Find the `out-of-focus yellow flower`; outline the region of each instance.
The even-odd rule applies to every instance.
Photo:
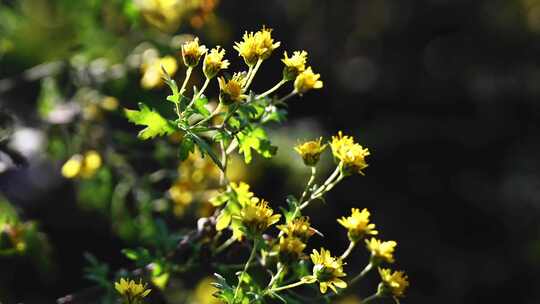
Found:
[[[348,236],[351,241],[356,242],[360,239],[367,235],[377,235],[378,231],[375,228],[375,224],[369,222],[370,212],[365,208],[361,211],[356,208],[352,208],[351,212],[351,216],[347,217],[343,217],[337,220],[341,225],[348,229]]]
[[[371,252],[371,256],[373,260],[377,263],[383,261],[388,263],[392,263],[395,261],[393,255],[395,248],[398,244],[394,241],[381,241],[374,238],[369,239],[371,240],[365,240],[367,249]]]
[[[352,295],[345,297],[342,299],[338,300],[337,304],[362,304],[362,303],[361,299],[358,296]]]
[[[315,74],[310,66],[296,77],[294,84],[295,91],[301,95],[310,90],[315,89],[319,89],[323,87],[323,82],[319,79],[321,74]]]
[[[279,221],[281,215],[273,213],[275,212],[268,206],[268,202],[261,200],[252,200],[244,206],[240,213],[240,218],[244,226],[252,233],[256,235],[262,233],[269,227]]]
[[[319,281],[321,293],[326,293],[328,287],[337,293],[336,287],[341,288],[347,288],[347,283],[339,278],[347,276],[343,271],[343,263],[341,259],[331,255],[330,251],[321,248],[320,253],[316,250],[314,250],[310,257],[314,265],[313,272],[313,276]]]
[[[305,51],[294,51],[292,56],[289,58],[286,51],[284,53],[284,57],[282,61],[285,65],[283,72],[283,78],[287,80],[294,80],[299,74],[305,70],[305,65],[307,61],[307,57],[308,53]]]
[[[304,242],[305,242],[316,232],[310,225],[309,218],[305,217],[300,217],[291,221],[285,225],[278,225],[277,228],[290,237],[298,238]]]
[[[128,303],[142,303],[142,299],[148,295],[151,291],[151,289],[147,289],[147,284],[142,284],[142,280],[137,283],[133,280],[128,280],[121,278],[119,282],[115,282],[114,286],[117,292],[125,298]]]
[[[178,27],[181,21],[182,17],[190,7],[186,5],[186,1],[178,0],[135,0],[135,3],[139,8],[144,19],[151,25],[165,32],[174,32]]]
[[[365,160],[365,157],[371,155],[368,149],[363,147],[359,144],[354,142],[353,137],[349,136],[344,136],[340,130],[337,136],[333,136],[330,145],[335,159],[340,161],[343,171],[348,174],[355,172],[364,175],[362,170],[368,167],[368,165]]]
[[[245,80],[245,73],[234,73],[233,77],[228,81],[222,76],[218,77],[218,81],[220,89],[220,93],[219,98],[222,103],[226,105],[229,105],[236,102],[239,102],[246,96],[242,94],[242,88],[244,84]]]
[[[306,166],[315,166],[318,162],[320,158],[321,153],[323,152],[327,145],[322,143],[322,136],[318,140],[314,140],[305,142],[294,147],[294,149],[300,154]]]
[[[219,290],[211,284],[215,281],[210,277],[206,277],[201,280],[197,285],[193,294],[193,299],[187,303],[190,304],[216,304],[223,303],[218,299],[212,295]]]
[[[203,71],[206,77],[210,79],[216,76],[220,70],[225,69],[229,66],[229,61],[223,59],[226,51],[218,46],[207,52],[203,64]]]
[[[409,283],[407,275],[402,271],[393,271],[389,269],[380,268],[378,269],[382,282],[381,281],[383,294],[387,294],[396,297],[403,297],[405,290],[409,287],[410,283]]]
[[[67,178],[75,178],[80,177],[85,178],[89,178],[93,177],[102,164],[102,159],[100,155],[97,151],[92,150],[85,152],[84,156],[79,154],[74,155],[67,161],[63,164],[61,171],[62,175]]]
[[[243,36],[243,41],[235,43],[234,49],[238,51],[239,56],[243,57],[245,63],[249,66],[255,65],[258,60],[264,60],[268,58],[276,48],[280,47],[280,42],[275,42],[271,35],[272,29],[267,28],[263,27],[263,28],[255,33],[246,31]]]
[[[103,98],[102,98],[100,102],[100,107],[105,110],[108,111],[113,111],[117,109],[119,105],[119,103],[118,99],[112,96],[107,96]]]
[[[161,58],[151,58],[149,62],[141,64],[141,70],[143,74],[141,81],[141,86],[145,89],[150,89],[159,87],[163,85],[163,75],[162,66],[170,76],[173,76],[176,72],[178,68],[176,59],[171,56],[166,56]]]
[[[303,250],[305,249],[306,245],[303,241],[298,238],[289,236],[285,237],[279,237],[279,243],[277,247],[280,260],[286,263],[290,263],[295,261],[302,257]]]
[[[187,67],[193,67],[197,66],[199,62],[202,55],[206,53],[207,49],[204,45],[199,45],[199,38],[194,38],[194,39],[183,44],[181,48],[182,56],[184,63]]]

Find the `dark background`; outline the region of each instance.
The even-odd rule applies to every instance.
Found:
[[[495,0],[475,1],[443,0],[415,1],[372,0],[346,1],[223,1],[217,9],[220,16],[228,22],[232,37],[240,37],[244,30],[255,30],[263,24],[273,28],[276,37],[289,49],[306,49],[310,55],[310,63],[324,80],[324,88],[290,104],[289,128],[299,121],[316,121],[327,136],[340,130],[353,135],[372,152],[366,176],[347,179],[329,196],[325,207],[316,207],[308,212],[321,231],[326,232],[325,247],[341,248],[346,240],[345,235],[334,236],[336,218],[347,213],[351,207],[368,207],[384,238],[398,241],[397,268],[407,270],[412,285],[403,303],[538,303],[540,279],[540,158],[539,113],[540,83],[540,1]],[[23,202],[28,216],[41,222],[61,262],[59,279],[53,287],[30,282],[31,269],[21,268],[9,283],[19,295],[42,296],[52,299],[87,285],[81,278],[82,252],[91,249],[97,256],[107,256],[114,266],[123,263],[118,252],[122,245],[102,229],[96,219],[78,215],[70,204],[70,185],[65,183],[47,192],[47,204],[36,207],[28,202],[35,198],[13,200]],[[262,178],[254,187],[264,197],[282,200],[283,194],[274,190],[287,188],[287,177],[276,168],[271,177]],[[28,177],[28,172],[15,172],[0,177],[0,186],[9,194]],[[281,67],[267,65],[260,77],[273,82]],[[71,220],[58,223],[53,214],[59,210],[74,214]],[[30,102],[36,93],[19,91],[19,97]],[[359,284],[358,289],[375,286],[375,280]],[[82,235],[73,241],[72,235]]]

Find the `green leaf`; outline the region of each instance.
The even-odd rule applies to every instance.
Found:
[[[146,105],[142,103],[139,103],[139,111],[135,110],[125,109],[125,114],[129,121],[137,125],[142,125],[147,127],[140,131],[138,135],[139,139],[146,140],[158,136],[172,134],[175,130],[174,125],[169,121],[163,117],[156,111],[150,108]]]
[[[212,149],[205,140],[204,140],[195,134],[191,133],[190,134],[191,136],[199,148],[203,157],[204,157],[205,154],[208,154],[217,166],[224,172],[224,168],[221,162],[218,157]]]
[[[271,158],[277,152],[277,147],[271,145],[267,135],[263,128],[259,127],[249,128],[238,134],[239,148],[239,152],[244,154],[245,162],[250,163],[252,159],[252,154],[251,150],[255,150],[257,152],[262,156],[266,158]]]
[[[193,104],[193,106],[197,113],[201,114],[202,116],[207,117],[211,114],[209,110],[205,107],[208,103],[208,99],[206,97],[203,97],[196,99]]]
[[[180,144],[179,153],[179,157],[181,161],[183,161],[187,159],[190,153],[193,153],[195,150],[195,146],[193,141],[191,137],[187,136],[185,136],[182,140]]]

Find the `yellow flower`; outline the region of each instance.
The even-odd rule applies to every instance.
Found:
[[[303,251],[307,245],[298,238],[289,236],[285,237],[279,237],[278,251],[279,255],[281,261],[288,263],[298,260],[302,255]]]
[[[178,68],[177,64],[176,59],[171,56],[167,56],[160,58],[154,58],[149,60],[149,62],[141,64],[141,68],[143,75],[141,79],[141,85],[144,89],[148,89],[160,87],[163,83],[162,74],[163,73],[162,68],[165,69],[170,76],[173,76],[176,72]]]
[[[306,51],[294,51],[292,56],[289,58],[286,51],[284,53],[284,57],[282,61],[285,65],[283,72],[283,78],[287,80],[292,80],[296,78],[299,74],[305,70],[305,65],[307,61],[307,55],[308,55]]]
[[[256,234],[260,234],[270,226],[279,221],[281,215],[277,214],[273,214],[273,210],[268,206],[268,202],[261,200],[252,200],[244,206],[240,213],[240,217],[243,224],[251,233]]]
[[[278,225],[277,227],[285,234],[290,237],[298,238],[304,242],[305,242],[316,232],[310,225],[309,218],[305,217],[301,217],[293,220],[285,225]]]
[[[206,53],[207,49],[204,45],[199,45],[199,38],[196,37],[192,40],[184,43],[181,47],[182,56],[184,63],[187,67],[193,67],[197,66],[199,62],[202,55]]]
[[[119,104],[119,102],[117,98],[111,96],[107,96],[100,100],[100,107],[107,111],[113,111],[117,109]]]
[[[310,66],[308,68],[299,74],[296,78],[294,84],[295,91],[301,95],[308,91],[312,89],[319,89],[323,87],[323,82],[319,79],[321,74],[315,74]]]
[[[327,145],[322,143],[322,136],[318,140],[314,140],[305,142],[294,147],[294,149],[300,154],[306,166],[315,166],[318,162],[320,158],[320,154],[323,152]]]
[[[382,241],[372,238],[369,241],[365,239],[367,249],[371,252],[371,256],[374,261],[378,263],[382,261],[390,263],[394,263],[394,258],[393,254],[397,243],[394,241]]]
[[[274,41],[271,35],[272,30],[264,27],[260,30],[255,33],[246,31],[243,36],[243,41],[239,42],[235,42],[234,50],[238,50],[239,56],[243,57],[245,63],[249,66],[255,65],[258,60],[264,60],[268,58],[274,50],[280,46],[280,42],[274,42]]]
[[[245,63],[249,66],[255,65],[259,57],[258,50],[258,44],[253,32],[248,32],[246,31],[243,36],[243,41],[239,42],[235,42],[235,46],[233,48],[239,52],[239,56],[243,57]]]
[[[73,156],[67,161],[66,161],[62,167],[61,171],[62,175],[66,178],[74,178],[78,176],[81,170],[83,158],[81,155],[78,154]]]
[[[328,287],[332,289],[335,292],[337,292],[336,287],[341,288],[347,288],[347,283],[339,278],[347,275],[343,271],[343,264],[342,259],[331,256],[331,252],[322,248],[321,249],[320,253],[315,249],[311,255],[311,259],[314,264],[313,272],[313,276],[315,276],[319,282],[320,286],[320,293],[326,293]]]
[[[355,172],[364,175],[362,170],[368,167],[364,157],[371,155],[368,149],[363,147],[359,144],[354,142],[353,137],[349,136],[344,136],[340,130],[337,136],[333,136],[330,145],[335,159],[339,160],[342,166],[343,171],[348,174]]]
[[[146,22],[164,32],[174,32],[178,27],[182,20],[182,16],[187,13],[187,8],[185,1],[177,0],[140,0],[132,2],[137,6]]]
[[[223,303],[218,299],[212,295],[219,290],[212,284],[215,280],[211,277],[206,277],[201,280],[196,286],[193,295],[193,301],[187,303],[194,304],[218,304]]]
[[[382,283],[382,291],[395,297],[403,297],[405,290],[409,287],[410,283],[409,283],[407,275],[402,271],[395,271],[393,272],[389,269],[378,268],[378,270],[382,280],[381,285]]]
[[[351,212],[351,216],[347,217],[343,217],[337,220],[341,225],[348,229],[348,235],[350,240],[354,242],[358,241],[360,239],[366,235],[377,235],[378,231],[375,228],[375,224],[369,222],[370,212],[365,208],[361,211],[356,208],[352,208]]]
[[[121,278],[119,282],[115,282],[114,286],[118,293],[127,299],[128,303],[141,303],[142,299],[148,295],[151,291],[151,289],[147,289],[147,284],[142,284],[142,282],[137,283],[132,280],[128,280]]]
[[[233,77],[227,82],[223,76],[218,77],[218,81],[220,89],[220,93],[219,97],[221,102],[226,105],[229,105],[235,102],[241,101],[244,96],[242,93],[242,87],[244,83],[245,79],[245,74],[241,73],[234,73]]]
[[[79,154],[73,155],[62,167],[61,171],[63,176],[67,178],[75,178],[79,177],[88,178],[93,177],[102,164],[102,160],[100,155],[97,151],[92,150],[85,152],[84,156]]]
[[[223,58],[225,54],[225,50],[218,47],[211,49],[209,53],[207,51],[203,64],[203,70],[206,77],[210,79],[216,76],[219,71],[228,68],[229,64],[228,60],[224,60]]]
[[[274,50],[280,46],[280,42],[275,42],[271,35],[272,29],[264,27],[261,30],[255,33],[255,38],[257,42],[258,46],[258,54],[260,59],[264,60],[268,58]]]

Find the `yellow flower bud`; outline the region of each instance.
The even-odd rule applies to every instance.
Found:
[[[184,64],[188,67],[193,67],[197,66],[199,62],[202,55],[206,53],[207,49],[204,45],[199,45],[199,39],[194,37],[194,40],[186,42],[181,46],[182,56]]]
[[[407,275],[402,271],[395,271],[393,272],[389,269],[379,268],[378,271],[382,281],[379,288],[384,295],[388,295],[396,297],[403,297],[406,289],[410,286]]]
[[[318,140],[308,141],[298,145],[294,149],[300,154],[306,166],[315,166],[318,162],[320,158],[321,153],[323,152],[327,145],[322,143],[322,136]]]
[[[227,81],[224,77],[219,77],[218,81],[220,89],[220,93],[219,98],[222,103],[226,105],[229,105],[236,102],[240,102],[244,96],[242,93],[242,88],[245,81],[245,75],[242,73],[235,73],[231,79]]]
[[[375,228],[375,224],[369,222],[370,212],[365,208],[361,211],[356,208],[352,208],[352,212],[351,216],[347,217],[343,217],[337,220],[341,225],[348,229],[348,236],[351,242],[356,242],[360,239],[366,235],[377,235],[378,231]]]
[[[372,238],[369,241],[365,240],[366,245],[367,249],[371,252],[371,256],[375,263],[384,262],[390,263],[394,263],[394,258],[393,254],[397,243],[394,241],[382,241]]]
[[[301,95],[310,90],[315,89],[319,89],[323,87],[323,82],[319,79],[321,74],[316,74],[312,71],[311,67],[309,67],[299,74],[296,78],[294,83],[295,91]]]
[[[83,161],[83,157],[78,154],[73,156],[67,161],[66,161],[62,167],[61,172],[64,177],[72,179],[78,176],[81,170]]]
[[[225,50],[218,46],[212,50],[208,53],[207,51],[203,64],[203,71],[205,75],[208,79],[215,77],[220,70],[225,69],[229,66],[228,60],[224,60],[223,58],[225,54]]]
[[[294,80],[299,74],[305,70],[305,65],[307,61],[307,51],[295,51],[289,59],[287,52],[284,52],[284,57],[282,61],[285,65],[283,72],[283,78],[286,80]]]

